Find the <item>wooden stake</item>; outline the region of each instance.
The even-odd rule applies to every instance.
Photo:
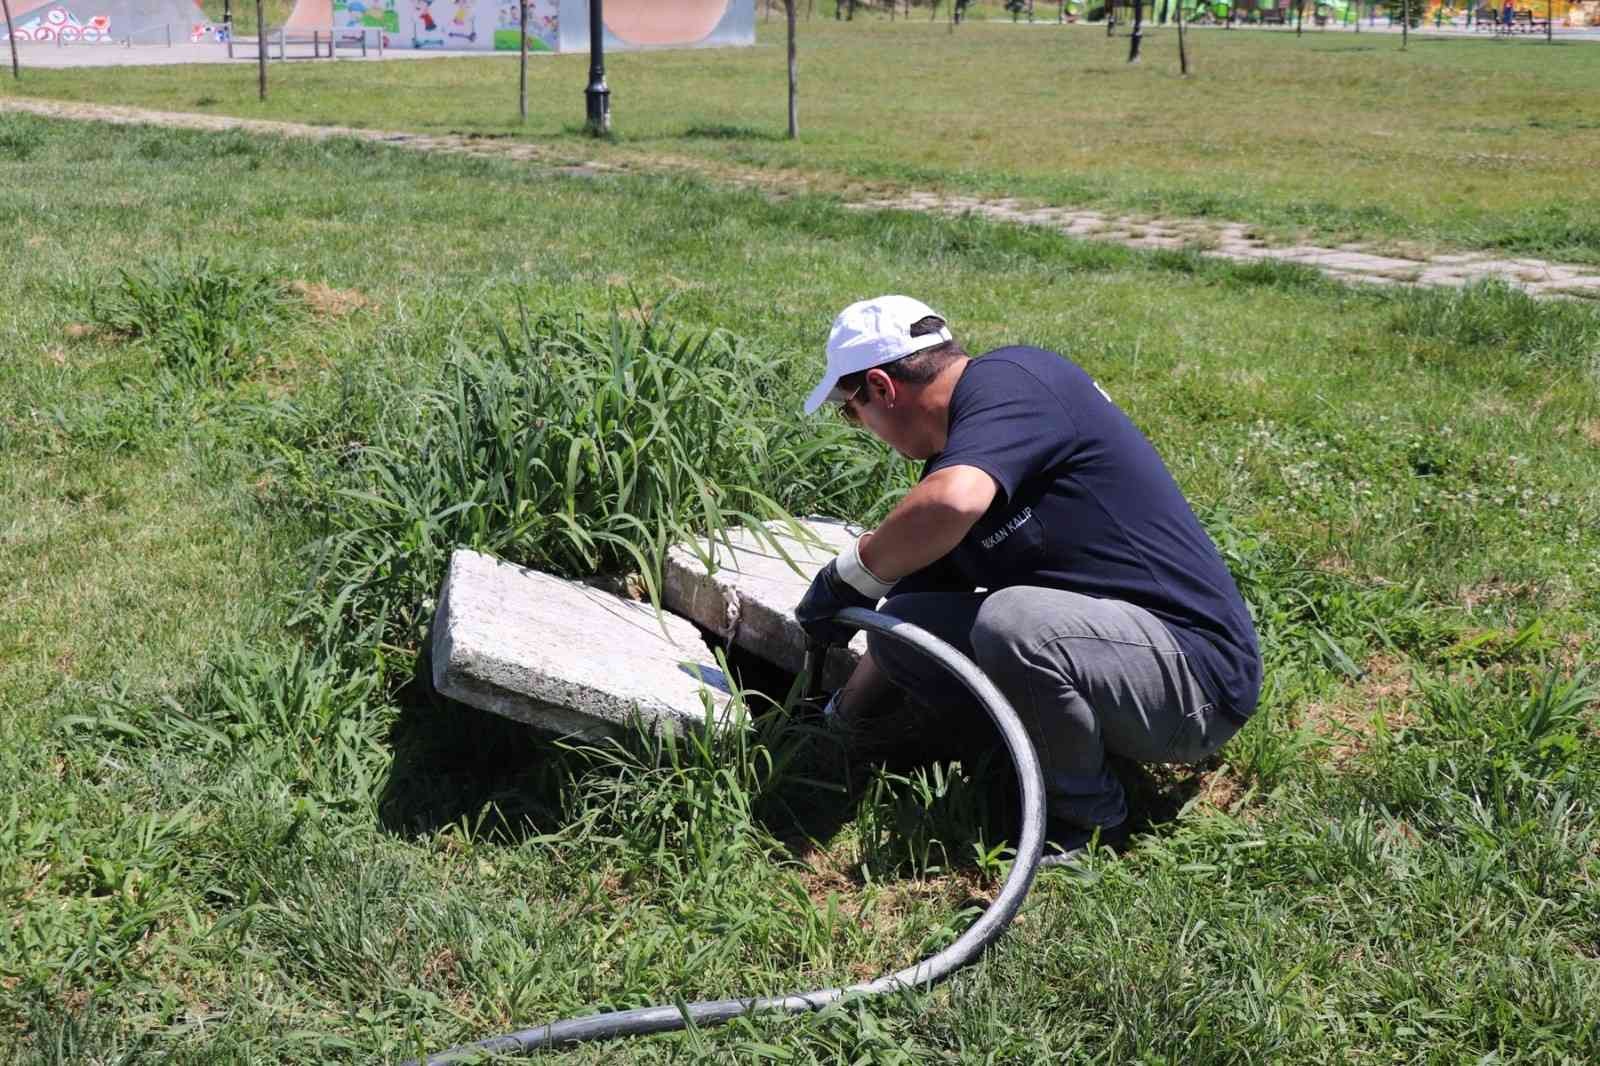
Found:
[[[1183,0],[1178,0],[1177,7],[1177,29],[1181,74],[1186,78],[1189,74],[1189,66],[1187,57],[1183,17]]]
[[[263,4],[262,0],[256,0],[258,51],[258,99],[263,102],[267,99],[267,49],[265,33],[266,29],[264,22]]]
[[[14,79],[20,80],[20,71],[15,33],[12,24],[12,18],[8,0],[0,0],[0,8],[3,8],[10,49]]]
[[[799,131],[798,122],[798,86],[796,40],[797,32],[797,8],[798,0],[785,0],[787,31],[788,97],[788,139],[797,139]]]

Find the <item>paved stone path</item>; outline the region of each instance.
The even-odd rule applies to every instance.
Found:
[[[1504,258],[1488,252],[1462,252],[1415,258],[1378,254],[1359,243],[1328,247],[1307,245],[1275,246],[1253,235],[1247,224],[1196,219],[1152,219],[1059,207],[1031,206],[1012,199],[991,200],[913,190],[890,197],[860,199],[847,205],[860,210],[895,209],[955,216],[973,215],[1006,222],[1046,227],[1076,237],[1118,243],[1131,248],[1199,248],[1204,255],[1236,261],[1272,260],[1303,264],[1341,281],[1364,284],[1457,287],[1495,278],[1536,297],[1600,299],[1600,267],[1570,265],[1529,258]],[[724,182],[761,188],[776,195],[788,195],[804,185],[791,175],[778,175],[660,154],[632,166],[591,161],[575,162],[560,150],[514,140],[451,134],[421,134],[305,124],[79,103],[13,98],[0,100],[0,109],[61,119],[219,131],[234,130],[285,137],[316,139],[349,138],[418,151],[466,154],[538,163],[555,173],[586,175],[640,171],[694,171]]]

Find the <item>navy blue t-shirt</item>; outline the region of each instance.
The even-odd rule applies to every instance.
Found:
[[[1203,688],[1221,711],[1243,719],[1255,709],[1261,680],[1261,663],[1253,622],[1225,564],[1153,446],[1082,368],[1056,353],[1029,347],[1006,347],[969,362],[951,397],[949,434],[946,449],[926,462],[922,476],[960,464],[988,472],[1000,488],[993,504],[952,553],[932,569],[956,568],[967,587],[1047,586],[1132,603],[1160,618],[1168,627]]]

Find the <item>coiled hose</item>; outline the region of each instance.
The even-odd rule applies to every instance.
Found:
[[[423,1066],[446,1066],[486,1052],[504,1054],[625,1036],[642,1035],[723,1024],[739,1016],[771,1010],[794,1013],[818,1010],[847,996],[867,996],[936,982],[971,962],[998,939],[1018,911],[1035,876],[1042,854],[1045,820],[1043,784],[1039,762],[1028,735],[1007,700],[966,655],[919,627],[872,610],[851,607],[840,612],[837,620],[908,645],[939,663],[961,682],[993,719],[1015,768],[1021,797],[1022,831],[1016,859],[994,903],[954,943],[924,961],[868,982],[786,996],[706,1001],[685,1005],[665,1005],[565,1019],[455,1048],[427,1057]],[[820,669],[820,656],[809,657],[814,677]],[[404,1066],[419,1066],[415,1059]]]

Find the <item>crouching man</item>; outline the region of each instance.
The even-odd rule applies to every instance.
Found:
[[[828,342],[826,371],[805,404],[808,415],[826,403],[907,458],[925,461],[921,477],[880,526],[821,568],[795,613],[808,634],[839,644],[852,634],[831,618],[845,606],[874,606],[936,634],[971,657],[1012,704],[1029,731],[1043,768],[1052,843],[1069,854],[1094,838],[1114,846],[1128,836],[1128,809],[1122,784],[1107,767],[1107,751],[1138,762],[1197,762],[1216,752],[1254,712],[1262,669],[1254,626],[1230,573],[1154,448],[1089,375],[1060,354],[1032,347],[1004,347],[973,360],[957,344],[942,317],[909,296],[887,296],[853,304],[836,317]],[[876,637],[855,674],[834,700],[842,714],[870,699],[885,678],[925,703],[948,703],[954,685],[936,664]]]

